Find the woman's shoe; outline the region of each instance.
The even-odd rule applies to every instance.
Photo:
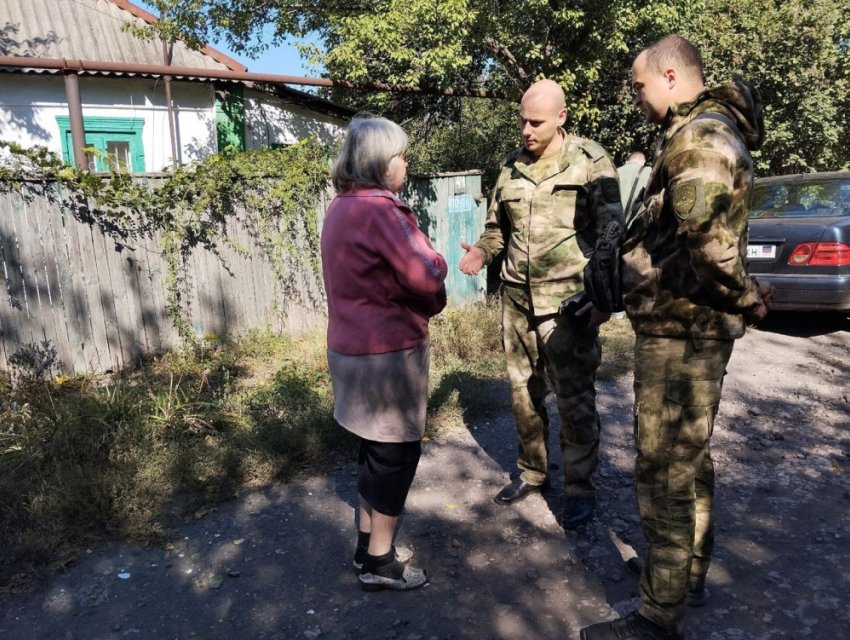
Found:
[[[384,589],[400,591],[407,591],[419,588],[428,583],[426,570],[405,565],[396,560],[390,564],[378,567],[373,572],[363,573],[359,577],[361,589],[365,591],[376,591]]]
[[[405,564],[412,558],[414,554],[413,550],[405,547],[393,545],[394,557],[398,562]],[[357,547],[355,551],[353,563],[356,575],[360,575],[367,552],[367,547]]]

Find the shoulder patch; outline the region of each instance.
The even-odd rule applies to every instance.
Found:
[[[616,179],[606,177],[601,179],[600,186],[603,197],[606,202],[613,203],[619,203],[621,199],[620,194],[619,184]]]
[[[699,216],[703,214],[705,209],[705,200],[704,187],[702,179],[694,179],[682,183],[676,186],[672,192],[672,203],[675,214],[682,221],[687,220],[690,216],[696,212]]]
[[[684,184],[676,188],[673,193],[673,206],[677,216],[683,220],[687,219],[691,213],[696,202],[696,189],[694,185],[690,184]]]
[[[580,139],[575,139],[584,153],[594,161],[607,156],[605,149],[600,145],[592,140]]]

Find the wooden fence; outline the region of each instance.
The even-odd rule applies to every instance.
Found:
[[[166,264],[161,251],[161,236],[123,238],[91,221],[79,220],[68,207],[68,197],[60,183],[24,183],[20,189],[0,193],[0,264],[5,285],[0,291],[6,297],[0,304],[0,369],[8,370],[9,357],[26,345],[47,340],[56,348],[66,374],[110,371],[139,361],[143,354],[164,352],[181,344],[181,339],[166,312]],[[221,250],[221,258],[199,246],[194,249],[183,272],[186,318],[196,336],[237,336],[250,329],[265,328],[279,332],[295,332],[322,325],[325,321],[323,292],[320,281],[309,266],[293,265],[295,286],[284,289],[276,283],[273,268],[242,220],[229,221],[228,236],[235,244],[247,250],[246,255],[226,247]],[[156,188],[156,178],[145,178]]]
[[[4,283],[0,293],[0,370],[9,370],[9,358],[27,345],[47,340],[56,350],[65,374],[104,372],[138,363],[145,354],[162,353],[183,344],[166,309],[166,263],[161,252],[162,236],[123,238],[69,207],[69,195],[59,182],[38,182],[0,191],[0,269]],[[322,326],[326,323],[324,294],[321,279],[309,267],[284,256],[295,278],[286,287],[277,281],[273,269],[244,216],[228,222],[228,236],[245,254],[223,247],[220,257],[198,245],[193,251],[183,272],[184,316],[196,336],[239,336],[249,330],[266,328],[276,332],[294,333]],[[457,272],[461,240],[473,242],[484,225],[485,205],[481,200],[480,172],[412,177],[402,195],[416,211],[422,228],[449,261],[448,296],[453,305],[484,299],[485,277],[470,278]],[[139,177],[155,189],[160,177]],[[330,200],[330,194],[319,205],[320,220]]]

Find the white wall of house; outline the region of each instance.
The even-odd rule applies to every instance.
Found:
[[[245,140],[247,149],[255,150],[264,147],[270,147],[274,144],[293,144],[312,136],[323,144],[330,145],[345,127],[345,121],[308,110],[285,102],[279,98],[255,91],[245,90],[245,125],[246,131]]]
[[[170,164],[172,154],[163,80],[94,77],[80,76],[80,86],[84,118],[92,116],[144,119],[142,134],[146,172],[159,171]],[[56,75],[17,75],[1,74],[0,79],[0,140],[12,141],[27,147],[39,145],[61,155],[62,143],[56,116],[68,116],[64,77]],[[245,148],[253,149],[297,142],[312,135],[329,145],[345,126],[344,121],[289,104],[273,96],[256,91],[245,90]],[[178,161],[184,164],[217,152],[215,93],[212,83],[174,81],[172,85],[173,110],[175,115]]]
[[[84,76],[79,78],[84,118],[90,116],[145,119],[142,132],[145,158],[145,171],[158,171],[169,164],[172,155],[163,81],[147,79],[97,78]],[[60,76],[46,75],[2,75],[3,90],[0,94],[0,139],[13,141],[26,146],[41,145],[58,154],[63,151],[56,116],[68,116],[64,79]],[[178,160],[185,163],[216,152],[214,92],[210,84],[176,82],[171,85],[177,133]]]

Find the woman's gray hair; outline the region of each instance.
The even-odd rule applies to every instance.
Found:
[[[333,186],[339,192],[358,187],[386,188],[388,184],[387,171],[393,168],[396,158],[405,152],[408,142],[408,136],[400,126],[386,118],[358,114],[348,125],[340,153],[331,169]]]

